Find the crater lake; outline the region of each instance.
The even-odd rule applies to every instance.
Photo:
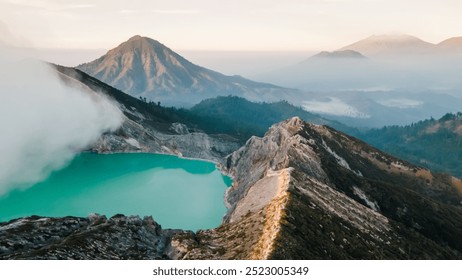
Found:
[[[68,166],[52,173],[48,178],[25,189],[16,188],[0,197],[0,221],[6,221],[16,218],[34,215],[53,217],[74,216],[85,217],[92,213],[102,214],[110,217],[116,214],[150,216],[164,228],[193,230],[214,228],[219,225],[226,211],[224,196],[225,191],[232,183],[231,179],[220,172],[214,163],[198,160],[185,159],[169,155],[140,153],[100,154],[90,153],[83,153],[76,156]]]

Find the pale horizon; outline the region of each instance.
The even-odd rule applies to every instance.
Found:
[[[70,0],[66,1],[52,0],[0,0],[0,40],[32,50],[33,56],[43,60],[67,66],[75,66],[98,58],[136,34],[157,40],[194,63],[231,75],[237,74],[252,78],[261,73],[285,67],[299,62],[320,51],[333,51],[373,35],[404,34],[435,44],[452,37],[462,36],[462,23],[458,11],[462,10],[462,2],[453,0],[430,1],[366,0],[314,0],[310,1],[290,0],[285,1],[259,0],[250,1],[238,0],[228,3],[210,0],[185,1],[181,0],[161,1],[134,0],[129,3],[106,0]]]
[[[453,0],[434,1],[362,0],[317,0],[309,1],[289,0],[284,2],[263,0],[248,1],[240,0],[225,3],[211,0],[185,1],[180,0],[160,1],[134,0],[127,4],[120,1],[98,0],[94,1],[22,0],[0,0],[0,20],[16,38],[37,49],[80,49],[85,50],[104,49],[109,50],[137,34],[155,39],[175,50],[196,51],[279,51],[283,52],[298,51],[331,51],[373,35],[390,34],[405,34],[414,36],[431,43],[437,43],[452,37],[462,36],[462,22],[458,12],[462,10],[462,2]]]
[[[113,45],[106,48],[102,47],[83,48],[71,47],[47,47],[31,46],[34,48],[40,50],[58,50],[103,51],[108,51],[115,48],[132,37],[137,35],[153,39],[163,44],[167,47],[177,52],[233,52],[235,53],[240,52],[251,53],[253,52],[258,53],[258,52],[275,53],[308,52],[314,52],[327,51],[332,52],[341,49],[341,48],[351,44],[373,36],[388,36],[403,35],[415,37],[429,43],[435,44],[435,45],[451,38],[462,37],[462,32],[461,30],[460,35],[456,36],[445,37],[439,40],[433,41],[408,33],[400,33],[396,32],[392,33],[378,33],[356,38],[340,43],[334,47],[328,48],[295,49],[230,49],[194,48],[175,48],[152,36],[141,34],[134,34],[121,41],[113,42]]]

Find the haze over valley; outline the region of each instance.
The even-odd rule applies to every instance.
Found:
[[[323,114],[356,126],[374,127],[409,124],[426,118],[443,116],[446,112],[457,112],[462,104],[460,100],[462,87],[461,78],[462,56],[460,38],[451,38],[438,44],[432,44],[409,35],[383,35],[372,36],[331,52],[321,52],[291,66],[262,75],[259,80],[268,81],[270,80],[277,84],[309,92],[300,103],[307,110]]]
[[[266,71],[252,75],[259,83],[237,75],[227,76],[192,63],[180,55],[159,42],[143,36],[134,36],[98,59],[77,66],[77,68],[135,96],[173,106],[190,107],[204,99],[216,96],[235,95],[259,102],[274,102],[285,100],[308,111],[358,127],[380,127],[386,125],[404,125],[432,117],[439,117],[449,112],[457,112],[462,105],[460,93],[462,86],[460,75],[462,71],[462,55],[459,38],[452,38],[437,44],[431,44],[409,35],[382,35],[369,37],[332,52],[323,51],[313,55],[294,65]],[[248,68],[243,60],[234,59],[232,66],[237,71]],[[155,56],[156,50],[168,55],[164,58]],[[273,57],[281,56],[279,60],[287,56],[280,53],[273,53]],[[219,53],[212,53],[210,57],[217,57]],[[236,68],[236,60],[242,65]],[[182,96],[188,94],[187,102]],[[207,52],[202,52],[203,60]],[[241,58],[248,58],[248,53]]]

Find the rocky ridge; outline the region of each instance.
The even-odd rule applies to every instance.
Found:
[[[227,166],[229,172],[234,175],[235,181],[226,198],[229,205],[229,211],[223,225],[213,230],[198,232],[195,247],[190,244],[188,252],[180,257],[185,258],[315,259],[380,259],[461,258],[461,244],[456,237],[460,229],[462,213],[461,196],[454,183],[455,178],[445,178],[387,155],[359,141],[327,127],[309,124],[296,117],[272,127],[263,138],[252,138],[240,149],[228,157]],[[215,251],[208,248],[222,248]]]

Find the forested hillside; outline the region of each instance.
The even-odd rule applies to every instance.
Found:
[[[407,160],[416,164],[425,166],[433,170],[446,172],[462,178],[462,113],[453,114],[449,113],[437,120],[432,118],[427,120],[417,122],[407,126],[390,126],[379,129],[370,130],[358,135],[363,140],[380,149],[396,156]]]
[[[310,113],[285,101],[281,101],[273,103],[259,103],[251,102],[243,98],[233,96],[219,97],[205,100],[193,107],[190,111],[192,115],[191,117],[198,118],[195,122],[203,124],[207,124],[207,130],[216,133],[229,133],[238,136],[243,139],[247,139],[251,136],[262,136],[270,126],[277,122],[297,116],[310,123],[327,125],[347,133],[358,132],[353,128],[349,127],[339,122],[329,120],[315,114]]]

